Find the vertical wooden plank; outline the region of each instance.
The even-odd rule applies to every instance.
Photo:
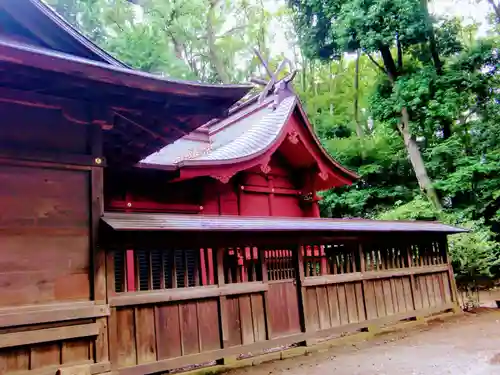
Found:
[[[239,300],[239,309],[241,329],[242,343],[243,345],[250,344],[254,342],[254,334],[252,314],[250,296],[248,295],[243,295],[238,298]]]
[[[425,310],[425,308],[429,308],[431,305],[429,297],[427,285],[425,277],[425,275],[420,275],[418,276],[417,277],[417,282],[419,285],[421,291],[422,301],[422,306]]]
[[[326,291],[327,289],[327,300],[329,305],[330,323],[331,327],[339,326],[341,325],[340,318],[339,306],[338,302],[337,285],[328,285]]]
[[[331,327],[329,310],[327,290],[327,286],[317,286],[316,289],[317,304],[319,316],[319,329],[326,329]]]
[[[394,308],[394,312],[397,313],[405,311],[404,307],[404,303],[402,303],[401,298],[398,294],[397,291],[396,284],[400,281],[396,278],[391,278],[390,281],[390,286],[393,303]]]
[[[288,325],[290,329],[290,333],[297,332],[301,332],[301,323],[299,302],[297,294],[297,286],[292,280],[288,282],[283,284],[286,288],[285,292],[286,294],[286,301],[288,308],[287,312],[288,318]]]
[[[432,274],[426,274],[428,275],[424,275],[426,284],[427,284],[427,288],[429,297],[430,306],[433,307],[437,306],[436,294],[434,288],[433,279]]]
[[[134,308],[116,309],[116,325],[117,333],[116,331],[117,339],[116,347],[117,355],[117,364],[121,367],[131,366],[136,365],[135,325],[134,314]]]
[[[317,300],[316,291],[316,287],[306,287],[305,290],[305,311],[307,324],[307,330],[311,330],[316,331],[320,329],[319,317]]]
[[[195,354],[199,352],[199,343],[198,320],[196,305],[196,302],[187,302],[180,304],[181,318],[181,327],[183,350],[183,355]]]
[[[90,359],[89,346],[89,340],[75,339],[77,340],[72,340],[66,341],[62,343],[61,356],[61,364],[68,364],[80,362]]]
[[[367,319],[370,320],[375,319],[378,317],[377,312],[377,306],[376,302],[374,286],[374,282],[372,281],[368,281],[364,282],[365,287],[364,289],[365,303],[367,315]]]
[[[377,308],[377,313],[378,317],[382,317],[386,316],[386,310],[384,296],[383,290],[382,281],[376,280],[373,283],[374,287],[376,304]]]
[[[412,297],[413,292],[414,292],[411,287],[411,285],[410,278],[404,276],[401,280],[402,282],[404,294],[404,301],[402,300],[399,302],[402,304],[404,303],[406,307],[406,311],[410,311],[416,308],[414,306],[414,301]]]
[[[239,304],[238,297],[228,297],[225,302],[226,308],[226,316],[228,328],[228,336],[227,345],[231,346],[242,345],[241,329],[239,308]]]
[[[40,369],[44,367],[59,365],[61,356],[60,344],[56,343],[46,343],[37,345],[31,348],[30,366],[30,370]]]
[[[357,305],[357,309],[358,321],[362,321],[366,320],[366,313],[364,296],[363,289],[363,285],[361,282],[358,282],[354,283],[355,290],[355,294]]]
[[[442,280],[441,273],[437,273],[433,275],[434,285],[434,289],[436,292],[437,301],[438,305],[442,305],[446,303],[445,300],[446,300],[444,290],[444,286]]]
[[[357,305],[356,296],[354,285],[353,283],[347,283],[345,284],[346,296],[347,307],[349,323],[354,323],[359,321],[357,309]]]
[[[112,368],[116,368],[118,363],[118,334],[117,313],[117,309],[113,307],[110,310],[110,314],[108,318],[108,322],[109,354],[110,361],[112,365]]]
[[[402,280],[402,278],[398,277],[393,280],[398,303],[398,310],[399,312],[403,312],[407,311],[405,297],[405,292]]]
[[[182,356],[181,342],[179,309],[178,305],[164,305],[156,307],[155,315],[156,325],[156,336],[157,354],[158,360]]]
[[[392,297],[392,293],[391,284],[389,279],[381,280],[384,297],[384,300],[386,308],[386,312],[388,316],[394,314],[395,310],[394,305],[394,301]]]
[[[154,307],[137,307],[135,311],[135,325],[136,329],[135,331],[137,354],[137,360],[138,364],[146,363],[156,361],[157,358],[156,353],[155,319],[154,312]]]
[[[253,321],[254,333],[254,338],[256,342],[261,341],[266,341],[266,326],[264,306],[263,295],[259,294],[251,294],[251,305]]]
[[[221,348],[220,337],[220,333],[218,311],[218,304],[216,300],[202,300],[197,302],[198,316],[199,331],[201,343],[201,351],[207,351],[219,349]]]
[[[107,318],[105,317],[96,319],[96,321],[99,325],[99,333],[95,341],[95,361],[98,362],[109,361],[108,336],[108,327]]]
[[[348,312],[346,294],[345,285],[343,284],[338,284],[337,287],[338,300],[339,304],[339,309],[341,325],[345,325],[349,323],[349,319]]]
[[[29,348],[10,348],[3,350],[0,356],[0,374],[11,373],[25,371],[29,371],[30,357],[30,352]]]

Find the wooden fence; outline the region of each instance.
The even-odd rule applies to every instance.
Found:
[[[419,316],[425,316],[455,308],[457,300],[452,272],[447,260],[445,238],[398,244],[348,241],[294,248],[287,246],[272,250],[247,247],[189,250],[119,250],[108,253],[106,263],[108,284],[110,361],[112,368],[122,375],[149,374],[241,355],[257,355],[268,349],[295,344],[307,344],[345,333],[359,331],[371,326],[380,326]]]

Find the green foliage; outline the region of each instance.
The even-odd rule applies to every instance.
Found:
[[[454,270],[458,288],[466,290],[475,286],[481,281],[492,277],[493,273],[500,264],[500,248],[498,243],[492,239],[493,235],[489,229],[483,225],[481,221],[473,222],[462,223],[462,226],[471,230],[470,232],[451,236],[449,240],[449,250],[452,261],[452,265]]]

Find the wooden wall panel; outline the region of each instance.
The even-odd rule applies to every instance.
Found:
[[[170,305],[165,305],[156,307],[156,335],[158,356],[158,360],[176,357],[182,355],[181,340],[181,332],[179,316],[179,306],[174,304]]]
[[[341,326],[340,315],[339,304],[337,290],[337,285],[329,285],[325,288],[327,288],[327,298],[329,310],[330,318],[330,323],[331,327]]]
[[[154,313],[154,307],[149,306],[147,307],[138,307],[135,311],[135,336],[137,351],[137,360],[138,364],[156,361],[157,358],[156,351],[155,318]]]
[[[199,341],[200,343],[198,328],[198,318],[197,311],[196,302],[187,302],[180,305],[181,324],[182,340],[183,355],[194,354],[199,352]]]
[[[254,341],[257,342],[266,340],[266,325],[264,303],[264,298],[262,294],[251,294],[251,303],[253,323],[254,333]]]
[[[231,346],[242,345],[241,328],[239,306],[239,301],[238,297],[227,297],[226,300],[225,308],[227,323],[228,333],[227,331],[228,339],[228,345]]]
[[[136,358],[137,359],[135,337],[135,329],[134,308],[116,309],[116,333],[112,336],[116,337],[116,342],[110,344],[115,348],[113,348],[116,353],[116,364],[120,367],[132,366],[137,363]]]
[[[269,303],[269,317],[272,337],[278,337],[299,332],[300,332],[300,326],[299,311],[296,285],[292,282],[277,282],[269,285],[268,297]]]
[[[199,331],[201,346],[201,351],[208,351],[222,348],[221,347],[220,338],[219,317],[218,305],[217,300],[201,300],[197,302]]]
[[[292,217],[303,217],[304,215],[300,203],[299,198],[296,196],[274,195],[272,199],[273,211],[273,216]]]
[[[1,245],[0,250],[0,306],[11,306],[73,300],[90,300],[89,266],[90,262],[89,239],[89,172],[22,167],[0,166],[0,238]]]
[[[348,324],[360,322],[366,320],[361,281],[352,283],[342,283],[323,286],[317,286],[307,287],[305,292],[306,308],[306,320],[308,330],[322,330]]]
[[[242,192],[240,195],[240,216],[270,216],[269,203],[269,195],[261,193],[250,193]]]
[[[28,346],[0,349],[0,374],[13,375],[22,371],[37,370],[42,370],[46,368],[52,368],[55,366],[88,363],[94,363],[93,355],[90,351],[93,341],[91,338],[81,338],[62,341],[34,344]]]

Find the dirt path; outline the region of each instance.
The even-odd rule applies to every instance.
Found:
[[[500,375],[500,309],[482,309],[474,313],[470,313],[444,321],[440,320],[405,332],[394,333],[356,344],[332,349],[327,352],[314,354],[306,357],[298,357],[229,372],[230,375],[241,375],[245,374],[260,375],[390,375],[439,375],[443,374],[462,375]]]

